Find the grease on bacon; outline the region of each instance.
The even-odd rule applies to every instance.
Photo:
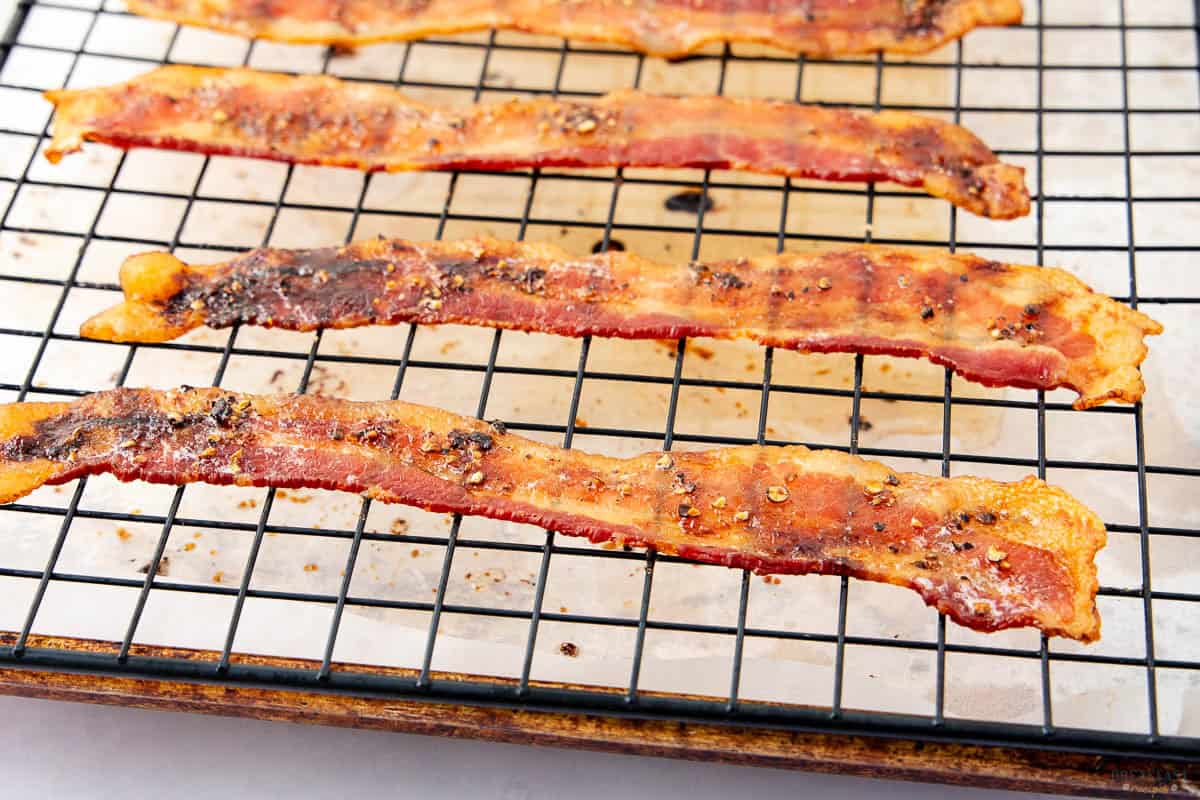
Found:
[[[153,147],[386,171],[464,169],[499,171],[537,167],[694,167],[723,168],[835,181],[888,181],[919,188],[977,214],[1006,219],[1028,214],[1030,202],[1022,168],[1000,162],[992,151],[969,131],[947,122],[896,110],[872,114],[850,110],[753,99],[741,100],[717,97],[667,97],[625,90],[594,99],[527,98],[455,109],[419,104],[386,85],[342,81],[328,76],[290,76],[249,70],[167,66],[110,87],[47,92],[56,109],[53,138],[45,153],[52,162],[79,149],[84,141],[97,141],[121,147]]]
[[[431,35],[500,28],[619,44],[664,57],[682,56],[713,42],[756,42],[799,53],[822,56],[877,51],[925,53],[979,26],[1016,24],[1022,19],[1020,0],[728,0],[475,0],[302,0],[128,0],[130,10],[141,15],[220,30],[256,38],[305,43],[321,43],[352,47],[378,41],[409,40]]]
[[[313,396],[253,396],[212,389],[153,390],[117,389],[65,403],[19,403],[0,406],[0,502],[11,502],[40,487],[98,473],[165,484],[202,483],[344,490],[389,502],[537,525],[597,541],[615,540],[699,561],[772,573],[847,575],[909,587],[961,625],[985,631],[1032,625],[1049,634],[1091,641],[1099,637],[1095,555],[1106,539],[1100,518],[1066,493],[1032,477],[1010,484],[967,476],[945,478],[894,472],[883,465],[841,453],[794,447],[743,446],[701,452],[653,453],[621,459],[557,448],[510,434],[501,426],[403,402],[353,402]]]
[[[306,330],[408,322],[473,324],[573,336],[673,339],[683,336],[751,339],[765,345],[812,352],[853,352],[925,357],[987,385],[1047,389],[1065,386],[1079,392],[1080,409],[1111,401],[1136,402],[1145,390],[1138,366],[1146,355],[1145,336],[1163,330],[1153,319],[1094,291],[1062,270],[999,263],[971,255],[862,246],[678,266],[655,263],[623,251],[575,257],[552,245],[483,239],[454,242],[365,241],[341,247],[310,250],[260,249],[214,265],[188,265],[163,252],[130,257],[120,270],[125,302],[87,321],[80,332],[86,337],[120,342],[166,342],[202,325],[217,327],[247,324]]]

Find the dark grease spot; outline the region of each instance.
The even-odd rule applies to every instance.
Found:
[[[858,422],[858,428],[860,432],[867,432],[873,429],[874,425],[871,421],[864,417],[860,416]],[[854,425],[854,419],[853,415],[847,416],[847,423],[852,426]]]
[[[88,416],[74,412],[37,421],[30,435],[13,437],[0,443],[0,461],[25,461],[39,459],[58,461],[69,458],[71,453],[87,446],[94,432],[100,433],[105,441],[155,441],[171,435],[172,424],[162,415],[136,409],[110,416]],[[191,424],[192,418],[184,417],[184,424]]]
[[[599,240],[592,245],[591,249],[591,253],[596,254],[602,252],[620,252],[626,250],[626,246],[621,240],[610,238],[606,248],[603,240]]]
[[[666,210],[696,214],[709,211],[713,208],[712,199],[704,192],[697,189],[689,189],[668,197],[664,203]]]
[[[170,560],[168,556],[163,556],[156,565],[155,576],[166,576],[169,574]],[[148,574],[150,570],[150,563],[148,561],[138,568],[138,572],[142,574]]]
[[[284,321],[285,328],[295,306],[309,308],[323,321],[337,316],[345,311],[370,309],[370,300],[379,295],[385,282],[386,260],[350,258],[341,248],[323,248],[315,250],[294,252],[265,250],[256,251],[238,260],[230,271],[216,279],[195,280],[166,301],[164,311],[166,317],[173,320],[192,313],[193,304],[198,303],[203,309],[204,321],[211,327],[227,327],[240,322]],[[325,283],[337,280],[338,292],[328,291]]]

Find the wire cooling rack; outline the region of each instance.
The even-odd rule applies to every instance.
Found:
[[[21,1],[1,46],[0,292],[5,296],[3,399],[69,398],[113,385],[203,383],[399,397],[454,406],[550,441],[611,451],[801,441],[943,474],[1037,475],[1068,486],[1105,515],[1111,539],[1101,563],[1105,642],[1087,649],[1022,632],[984,637],[959,630],[900,590],[834,578],[784,578],[784,584],[658,555],[588,546],[547,532],[500,530],[424,515],[386,522],[368,500],[331,520],[284,492],[192,487],[138,494],[95,477],[0,508],[0,529],[20,546],[0,551],[0,588],[7,590],[0,667],[176,679],[459,703],[1176,759],[1200,756],[1200,624],[1192,565],[1200,551],[1200,474],[1187,326],[1200,294],[1187,262],[1200,244],[1200,196],[1192,195],[1200,154],[1196,8],[1189,2],[1031,2],[1022,27],[977,32],[927,58],[792,59],[743,48],[720,47],[672,64],[605,47],[498,32],[367,48],[355,54],[254,42],[139,19],[92,0]],[[204,332],[175,343],[130,347],[84,342],[73,327],[85,312],[113,303],[120,255],[164,247],[200,259],[263,243],[320,245],[381,232],[423,239],[476,233],[558,240],[573,249],[625,246],[669,261],[848,241],[964,248],[1025,262],[1065,264],[1107,293],[1164,320],[1170,332],[1152,345],[1147,408],[1111,406],[1074,413],[1065,394],[983,390],[938,369],[906,378],[884,358],[806,356],[684,340],[609,358],[604,341],[556,342],[520,334],[403,328],[363,333]],[[115,81],[162,63],[198,62],[322,72],[393,84],[416,96],[452,103],[532,93],[585,96],[616,88],[745,94],[921,111],[965,123],[1028,172],[1035,210],[1028,220],[1000,224],[963,216],[941,202],[889,187],[831,185],[715,172],[622,170],[387,176],[93,147],[53,168],[37,155],[51,125],[41,90]],[[358,668],[376,656],[342,652],[362,617],[411,642],[394,675]],[[579,640],[611,634],[589,649],[620,651],[591,674],[571,671]],[[425,579],[366,580],[365,573],[406,558],[426,564]],[[465,568],[479,558],[522,560],[524,578]],[[74,649],[52,634],[86,635],[118,643],[103,652]],[[280,628],[301,628],[320,645],[309,650],[270,638]],[[263,665],[247,652],[312,657],[312,666]],[[712,199],[667,212],[662,199],[687,190]],[[141,645],[210,644],[203,658]],[[595,604],[595,612],[567,608],[603,580]],[[501,639],[505,658],[478,646]],[[188,571],[197,546],[211,557]],[[475,676],[446,680],[449,666]]]

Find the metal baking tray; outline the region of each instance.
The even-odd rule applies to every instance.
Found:
[[[2,692],[954,782],[1088,793],[1195,794],[1200,740],[1200,456],[1195,313],[1200,280],[1192,262],[1200,241],[1200,140],[1196,10],[1192,2],[1030,1],[1023,26],[977,32],[924,58],[795,59],[752,47],[718,48],[672,63],[601,46],[502,32],[367,47],[351,52],[263,43],[137,18],[101,0],[19,0],[0,50],[0,400],[55,399],[118,385],[215,384],[248,391],[311,391],[357,398],[399,397],[490,417],[532,438],[615,454],[753,442],[795,442],[856,452],[908,470],[1011,478],[1034,473],[1068,489],[1103,514],[1111,539],[1099,558],[1104,640],[1088,648],[1021,630],[984,636],[949,624],[905,589],[822,576],[771,578],[600,546],[520,525],[442,516],[331,493],[123,484],[102,476],[42,491],[0,510],[0,660]],[[79,340],[78,322],[116,299],[116,265],[131,252],[166,248],[198,261],[259,245],[318,246],[380,234],[420,239],[481,234],[552,241],[578,253],[618,244],[659,260],[711,259],[861,240],[976,251],[1015,262],[1059,264],[1168,326],[1151,344],[1144,406],[1071,411],[1068,394],[982,388],[921,361],[788,353],[739,343],[583,341],[454,326],[298,333],[262,330],[198,331],[175,343],[130,347]],[[110,83],[167,62],[237,65],[386,82],[420,98],[454,104],[541,92],[580,97],[632,86],[660,92],[746,95],[919,111],[962,122],[1027,171],[1035,211],[1015,222],[984,221],[895,186],[841,186],[723,172],[622,170],[386,175],[94,146],[54,167],[39,156],[51,121],[41,90]],[[666,202],[697,190],[708,202]]]

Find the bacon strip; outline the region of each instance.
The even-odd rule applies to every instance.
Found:
[[[664,339],[681,337],[748,338],[766,345],[811,352],[856,352],[927,358],[985,385],[1051,389],[1065,385],[1081,393],[1075,406],[1085,409],[1112,400],[1136,402],[1145,390],[1138,366],[1147,354],[1143,336],[1163,331],[1156,321],[1093,290],[1059,269],[1004,264],[970,255],[864,246],[677,267],[655,263],[622,251],[577,258],[552,245],[480,239],[457,242],[364,241],[343,247],[308,250],[260,249],[213,265],[188,265],[164,252],[127,258],[119,274],[126,301],[97,315],[81,326],[84,337],[119,342],[165,342],[200,326],[264,325],[300,331],[407,322],[426,324],[458,323],[577,336]]]
[[[979,26],[1019,24],[1023,13],[1019,0],[754,0],[503,0],[407,0],[398,3],[379,0],[128,0],[129,9],[141,15],[253,37],[290,42],[355,46],[381,41],[409,40],[431,35],[500,28],[624,45],[656,56],[679,57],[713,42],[759,42],[796,53],[821,56],[883,50],[904,53],[925,53]]]
[[[504,427],[405,402],[353,402],[313,396],[251,396],[216,389],[150,390],[121,389],[90,395],[70,403],[19,403],[0,406],[0,502],[9,502],[44,484],[59,484],[88,474],[110,473],[122,480],[332,489],[355,492],[386,502],[532,524],[601,542],[610,539],[700,561],[770,573],[842,574],[909,587],[960,624],[982,631],[1032,625],[1048,633],[1093,642],[1099,635],[1095,555],[1106,539],[1100,518],[1068,494],[1032,477],[1010,484],[966,476],[949,479],[889,471],[884,465],[843,454],[800,447],[733,447],[702,452],[650,453],[623,459],[563,450],[506,433]]]
[[[453,109],[422,105],[383,85],[345,82],[326,76],[289,76],[248,70],[169,66],[110,87],[47,92],[57,109],[53,139],[44,154],[53,162],[90,140],[127,148],[143,146],[386,171],[465,169],[497,171],[537,167],[711,167],[840,181],[892,181],[924,190],[980,215],[1006,219],[1029,213],[1029,199],[1021,168],[1003,163],[978,139],[960,126],[904,112],[866,113],[780,102],[704,97],[672,98],[623,90],[594,100],[525,99]]]

